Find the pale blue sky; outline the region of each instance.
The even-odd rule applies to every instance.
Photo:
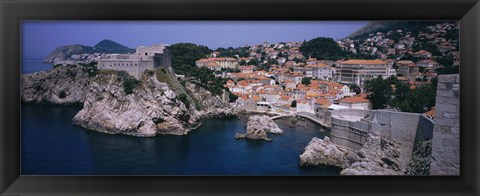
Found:
[[[265,42],[276,43],[284,41],[298,41],[309,40],[316,37],[331,37],[335,39],[341,39],[365,25],[369,21],[23,21],[22,26],[22,59],[39,59],[44,57],[58,46],[76,44],[92,46],[104,39],[109,39],[132,48],[142,45],[151,45],[155,43],[162,43],[171,44],[187,42],[208,46],[211,50],[220,47],[238,47],[247,44],[251,45]]]

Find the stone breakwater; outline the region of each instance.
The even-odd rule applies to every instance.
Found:
[[[269,116],[263,115],[253,115],[255,116],[250,116],[246,127],[246,133],[244,134],[237,133],[235,136],[236,139],[247,139],[262,140],[271,141],[272,139],[268,137],[267,133],[278,134],[283,134],[283,130],[281,130],[278,126]]]

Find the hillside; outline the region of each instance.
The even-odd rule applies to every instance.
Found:
[[[87,54],[98,53],[131,53],[135,52],[135,49],[131,49],[125,46],[110,40],[102,40],[94,46],[88,46],[77,44],[62,46],[58,47],[47,55],[44,59],[44,63],[51,63],[55,64],[62,61],[71,60],[73,55]]]
[[[432,22],[426,21],[370,21],[370,22],[365,25],[365,26],[354,32],[345,38],[345,39],[349,38],[350,39],[363,39],[367,37],[370,33],[374,33],[379,32],[385,33],[389,31],[394,31],[399,29],[405,31],[410,31],[415,34],[421,29],[425,29],[427,26],[434,25],[438,23],[438,21],[430,21]]]
[[[96,44],[93,48],[95,52],[100,53],[134,53],[135,51],[135,49],[131,49],[125,46],[110,40],[105,39]]]

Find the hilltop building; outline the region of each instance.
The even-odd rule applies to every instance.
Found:
[[[220,70],[223,68],[229,68],[234,69],[238,67],[238,60],[228,57],[218,57],[214,58],[206,58],[196,61],[196,65],[199,67],[206,67],[212,70]]]
[[[103,57],[98,60],[97,69],[108,69],[121,71],[125,71],[139,80],[141,75],[146,69],[154,69],[158,67],[171,68],[171,56],[170,47],[165,44],[155,44],[149,47],[145,46],[141,46],[137,48],[135,54],[109,54]]]

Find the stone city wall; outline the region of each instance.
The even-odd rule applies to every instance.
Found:
[[[332,143],[346,147],[356,151],[360,149],[366,141],[367,135],[370,129],[368,121],[372,116],[372,111],[368,110],[356,109],[343,109],[339,110],[329,111],[331,118],[331,139]],[[364,120],[358,121],[353,121],[346,118],[341,117],[343,116],[358,117],[368,117]]]
[[[436,104],[436,115],[434,119],[434,124],[432,140],[432,155],[430,167],[430,175],[460,175],[460,144],[459,139],[460,131],[459,126],[460,122],[460,100],[459,102],[460,90],[459,88],[460,78],[458,74],[452,75],[440,75],[438,78]]]
[[[401,164],[401,169],[404,170],[411,159],[413,149],[417,140],[423,140],[428,139],[432,132],[433,122],[420,114],[388,111],[378,110],[374,111],[355,109],[346,109],[334,111],[332,113],[331,141],[335,144],[350,148],[355,151],[360,149],[366,141],[368,133],[374,133],[382,137],[387,138],[400,144],[399,148]],[[348,116],[367,117],[356,121],[348,120],[348,118],[343,118],[340,116]]]

